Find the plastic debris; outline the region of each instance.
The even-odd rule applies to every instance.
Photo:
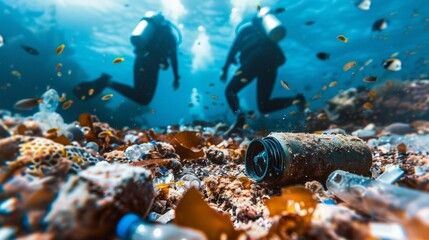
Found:
[[[133,161],[137,161],[141,158],[142,154],[142,152],[139,146],[140,145],[133,145],[129,147],[128,147],[125,152],[125,157]]]
[[[377,178],[377,180],[388,184],[392,184],[394,183],[400,178],[404,175],[404,171],[397,165],[389,165],[386,167],[386,171]]]
[[[386,136],[380,137],[377,141],[373,141],[372,144],[380,148],[384,148],[385,151],[390,151],[394,149],[398,144],[403,143],[406,145],[408,151],[416,152],[421,151],[429,151],[429,135],[407,135],[405,136]]]
[[[371,234],[374,238],[379,239],[388,239],[403,240],[407,239],[405,232],[403,228],[400,224],[388,223],[377,223],[373,222],[369,224]]]
[[[339,170],[332,172],[326,183],[329,191],[352,207],[360,211],[364,212],[377,219],[401,223],[404,227],[408,235],[409,239],[424,239],[427,234],[427,230],[429,226],[428,220],[429,194],[384,183],[380,181],[367,178]]]
[[[144,221],[137,215],[133,214],[127,214],[120,220],[118,224],[116,229],[117,235],[120,239],[154,239],[158,240],[177,239],[196,240],[207,239],[203,233],[197,231],[192,229],[188,229],[180,227],[170,224],[165,225],[155,224],[151,224]]]
[[[364,175],[369,173],[372,161],[372,155],[370,150],[366,144],[361,139],[354,137],[347,137],[343,135],[326,135],[293,133],[273,133],[261,140],[257,139],[253,140],[248,146],[245,158],[245,162],[246,172],[248,176],[257,182],[266,182],[276,186],[305,183],[307,181],[316,180],[322,182],[326,181],[329,174],[336,169],[341,169]]]
[[[359,129],[357,130],[353,132],[352,131],[352,135],[360,138],[368,138],[372,137],[376,135],[376,131],[374,130]]]
[[[425,174],[425,170],[420,166],[415,166],[414,169],[414,174],[417,176],[421,176]]]
[[[151,143],[142,143],[144,144],[136,145],[132,145],[127,148],[125,152],[125,157],[133,161],[137,161],[143,157],[145,155],[149,153],[149,151],[154,150],[154,145]]]
[[[96,144],[98,143],[92,142],[88,142],[85,146],[86,148],[91,150],[95,152],[98,152],[99,148],[100,147]]]
[[[15,239],[14,235],[16,231],[14,228],[6,227],[1,227],[0,230],[0,239]]]
[[[191,187],[195,187],[196,189],[200,189],[202,184],[200,180],[195,176],[191,174],[184,174],[179,180],[177,184],[178,186],[179,191],[185,191]]]

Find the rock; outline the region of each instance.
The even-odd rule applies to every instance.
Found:
[[[70,177],[67,182],[62,186],[58,195],[45,219],[49,224],[49,230],[56,238],[65,239],[71,239],[77,236],[81,239],[108,239],[115,235],[116,225],[122,216],[128,213],[134,213],[143,217],[148,214],[154,198],[154,189],[149,170],[124,164],[109,164],[106,162],[101,162],[81,172],[78,176]]]

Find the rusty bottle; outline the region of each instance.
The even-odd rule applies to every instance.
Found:
[[[302,184],[307,181],[316,180],[322,183],[325,183],[330,173],[338,169],[366,176],[370,174],[370,169],[372,162],[372,154],[365,142],[358,138],[341,135],[314,134],[296,133],[272,133],[265,138],[252,140],[247,149],[245,159],[245,166],[247,175],[257,182],[265,182],[270,185],[281,186],[295,184]]]

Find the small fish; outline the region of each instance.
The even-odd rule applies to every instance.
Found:
[[[235,76],[237,76],[241,74],[242,72],[242,70],[237,71],[234,75]]]
[[[373,108],[373,104],[369,102],[366,102],[363,106],[363,108],[368,109],[369,109]]]
[[[296,111],[291,111],[290,114],[291,116],[295,116],[296,115]]]
[[[57,76],[60,77],[62,77],[63,73],[62,75],[62,72],[57,72]]]
[[[80,99],[82,100],[82,101],[86,99],[86,96],[84,95],[82,96],[81,97]]]
[[[371,98],[375,98],[377,94],[376,93],[376,92],[371,90],[371,91],[368,92],[368,94]]]
[[[73,103],[74,102],[70,99],[65,102],[64,103],[62,106],[62,109],[65,110],[69,108]]]
[[[240,81],[242,83],[247,83],[248,81],[248,79],[246,78],[241,78]]]
[[[59,101],[60,103],[65,101],[66,99],[66,94],[64,93],[62,93],[61,98],[60,96]]]
[[[322,95],[322,93],[318,93],[320,94],[317,94],[311,98],[314,100],[315,100],[319,99]]]
[[[34,48],[31,47],[26,45],[21,45],[22,50],[23,49],[28,53],[32,55],[39,55],[39,51]]]
[[[341,35],[337,36],[337,38],[338,40],[343,42],[346,43],[348,42],[348,38],[343,35]]]
[[[360,10],[367,11],[369,10],[371,5],[371,1],[369,0],[364,0],[360,2],[357,6]]]
[[[329,119],[328,118],[328,116],[324,113],[320,113],[316,116],[317,120],[321,121]]]
[[[367,66],[373,62],[373,59],[371,59],[367,60],[364,64],[366,66]]]
[[[40,98],[26,98],[28,99],[24,99],[20,100],[14,104],[14,108],[21,110],[30,110],[35,107],[39,105],[38,104],[42,102],[42,99]]]
[[[391,53],[390,58],[394,58],[399,55],[399,52],[396,52],[392,54]]]
[[[293,100],[292,104],[295,105],[299,104],[301,101],[302,100],[298,100],[297,99]]]
[[[156,110],[155,109],[151,109],[151,112],[154,116],[156,114]]]
[[[156,185],[156,188],[159,189],[169,188],[170,186],[174,185],[174,182],[169,182],[171,183],[161,183]]]
[[[21,73],[20,72],[16,70],[12,70],[11,74],[14,76],[19,78],[20,76],[21,78]]]
[[[50,135],[55,134],[57,134],[60,129],[58,128],[52,128],[48,130],[47,131],[46,133]]]
[[[56,49],[56,54],[59,55],[62,53],[65,47],[65,44],[60,44]]]
[[[324,52],[320,52],[316,54],[316,57],[319,59],[324,61],[325,60],[329,59],[330,55],[328,53]]]
[[[329,87],[333,87],[337,85],[337,81],[332,81],[334,82],[329,83]]]
[[[72,157],[73,161],[75,161],[77,163],[81,163],[83,161],[83,157],[81,156],[74,156]]]
[[[308,21],[304,23],[306,24],[304,25],[310,26],[314,24],[316,22],[312,21]]]
[[[210,108],[208,106],[204,106],[204,109],[207,110]]]
[[[192,108],[194,106],[193,103],[189,103],[188,106],[188,107]]]
[[[290,86],[289,85],[286,81],[282,80],[281,79],[281,84],[285,89],[290,90]]]
[[[381,31],[385,30],[388,26],[388,20],[384,18],[380,19],[379,19],[374,22],[372,26],[372,31]]]
[[[93,90],[92,88],[88,90],[88,95],[91,96],[92,96],[94,92],[94,88]]]
[[[5,42],[4,38],[0,33],[0,48],[4,46]]]
[[[245,130],[249,128],[249,123],[248,125],[247,123],[243,125],[243,130]]]
[[[63,64],[62,63],[58,63],[55,68],[56,71],[60,71],[63,66]]]
[[[327,88],[327,85],[323,85],[322,89],[323,91],[327,90],[328,86]]]
[[[99,138],[104,138],[108,136],[112,136],[114,135],[112,131],[108,130],[106,130],[101,132],[96,136]]]
[[[209,86],[211,87],[215,86],[215,83],[210,83]]]
[[[344,65],[343,68],[344,71],[347,71],[355,66],[356,66],[357,63],[354,61],[350,62],[349,62]]]
[[[68,75],[71,75],[72,74],[72,70],[70,68],[68,71]]]
[[[375,82],[379,79],[375,76],[366,76],[368,77],[364,77],[363,80],[365,82],[369,82],[367,83],[374,82]]]
[[[394,85],[393,81],[386,81],[386,85],[390,87]]]
[[[115,58],[113,61],[114,64],[117,64],[122,62],[126,59],[122,57],[117,57],[119,58]]]
[[[211,98],[217,100],[219,97],[215,95],[212,95]]]
[[[390,58],[383,62],[383,66],[386,70],[393,71],[400,71],[402,68],[402,64],[400,60],[396,58]]]
[[[111,99],[109,98],[113,97],[113,94],[111,93],[109,94],[107,94],[102,97],[101,100],[105,101]]]

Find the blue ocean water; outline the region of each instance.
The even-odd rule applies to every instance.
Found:
[[[126,125],[134,127],[161,126],[198,119],[210,121],[233,121],[233,115],[226,103],[224,91],[226,84],[219,81],[220,72],[235,35],[235,28],[242,21],[255,16],[257,4],[274,8],[283,6],[287,10],[278,16],[287,29],[287,37],[279,43],[287,58],[287,62],[279,68],[278,81],[271,96],[293,96],[302,92],[310,102],[310,109],[316,109],[324,105],[324,101],[332,97],[342,89],[370,84],[362,82],[362,78],[371,75],[379,77],[378,82],[397,79],[402,80],[426,78],[429,72],[429,5],[427,0],[373,0],[369,11],[363,11],[356,6],[361,1],[349,0],[269,0],[265,1],[243,0],[109,0],[99,1],[69,0],[0,0],[0,33],[6,42],[0,49],[0,109],[7,109],[25,116],[32,114],[36,111],[20,111],[13,109],[13,104],[20,99],[41,96],[49,86],[75,100],[68,110],[57,110],[68,122],[76,120],[80,113],[89,112],[96,114],[100,119],[118,127]],[[134,60],[133,47],[129,40],[130,34],[145,12],[150,11],[163,11],[164,16],[179,27],[182,33],[183,41],[178,48],[180,88],[173,91],[173,75],[171,68],[161,73],[154,99],[148,106],[140,106],[110,89],[106,89],[101,95],[113,93],[113,97],[106,102],[99,99],[79,100],[70,92],[76,84],[98,78],[103,72],[110,74],[114,80],[133,85],[132,69]],[[256,111],[256,84],[253,83],[239,94],[242,109]],[[393,54],[402,61],[402,71],[394,72],[385,70],[381,63]],[[288,112],[297,110],[293,107],[270,114],[270,118],[283,119],[285,123],[300,120],[291,118]],[[382,17],[388,19],[388,28],[376,33],[371,29],[374,22]],[[337,86],[328,88],[318,100],[310,100],[332,81],[337,81]],[[22,44],[38,50],[39,55],[32,55],[22,49]],[[315,57],[318,52],[327,52],[330,57],[325,62]],[[356,60],[357,66],[348,71],[343,71],[344,64]],[[65,44],[64,52],[59,56],[54,53],[59,44]],[[124,57],[125,61],[119,64],[111,63],[116,57]],[[281,86],[280,80],[287,81],[291,89],[287,90]],[[60,77],[55,69],[59,62],[63,65]],[[346,36],[349,41],[345,43],[336,39],[340,35]],[[236,68],[231,68],[228,76],[232,77]]]

